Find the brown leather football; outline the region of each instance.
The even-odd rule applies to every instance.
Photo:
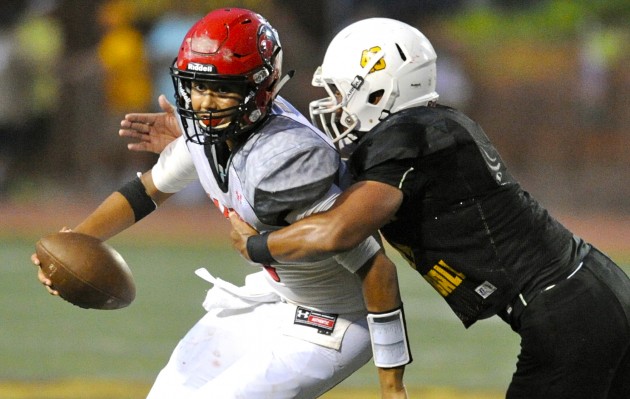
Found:
[[[59,295],[67,301],[82,308],[95,309],[119,309],[127,306],[135,299],[136,289],[131,271],[123,257],[113,248],[106,243],[92,236],[74,232],[58,232],[42,238],[36,243],[36,253],[40,261],[40,266],[45,276],[51,280],[51,288],[58,291]]]

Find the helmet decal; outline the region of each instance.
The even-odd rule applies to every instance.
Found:
[[[425,106],[439,97],[435,87],[436,63],[436,54],[429,40],[417,29],[403,22],[386,18],[369,18],[354,23],[341,30],[329,44],[322,63],[313,76],[312,85],[325,89],[327,96],[311,102],[309,108],[311,119],[320,125],[340,149],[352,143],[353,137],[361,136],[352,132],[367,132],[390,115],[403,109],[419,106]]]
[[[201,54],[211,54],[216,53],[219,49],[222,43],[218,40],[214,40],[210,38],[202,36],[194,36],[189,39],[190,43],[190,47],[191,51]]]
[[[187,70],[201,72],[210,73],[214,73],[216,72],[216,68],[214,65],[210,64],[203,64],[191,62],[187,65]]]
[[[360,65],[363,69],[369,62],[372,56],[376,55],[378,53],[382,50],[380,46],[374,46],[367,50],[363,50],[361,56]],[[384,58],[380,58],[372,68],[370,69],[369,73],[372,73],[376,71],[382,70],[386,68],[386,63]]]
[[[261,25],[258,36],[258,50],[263,60],[268,63],[272,63],[272,58],[274,57],[278,47],[278,42],[277,37],[272,29],[269,25]]]

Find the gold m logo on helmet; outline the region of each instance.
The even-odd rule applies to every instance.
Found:
[[[360,63],[361,67],[365,67],[369,63],[371,56],[381,51],[381,49],[378,45],[367,50],[363,50],[361,57],[361,61]],[[382,58],[370,69],[369,74],[376,71],[385,69],[386,65],[384,58]]]

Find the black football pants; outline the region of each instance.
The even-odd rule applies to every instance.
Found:
[[[520,313],[518,333],[521,337],[521,352],[518,358],[517,367],[507,393],[506,399],[630,399],[630,278],[605,255],[593,248],[584,260],[583,265],[573,277],[557,283],[554,287],[538,294]]]

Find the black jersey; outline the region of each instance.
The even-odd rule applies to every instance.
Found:
[[[588,246],[549,215],[518,183],[508,171],[505,164],[479,125],[457,110],[443,106],[411,108],[392,115],[362,137],[349,161],[351,170],[356,179],[378,181],[397,187],[403,192],[404,198],[394,220],[381,229],[382,234],[445,299],[467,328],[477,320],[494,315],[505,307],[516,295],[537,289],[571,271],[588,250]]]

